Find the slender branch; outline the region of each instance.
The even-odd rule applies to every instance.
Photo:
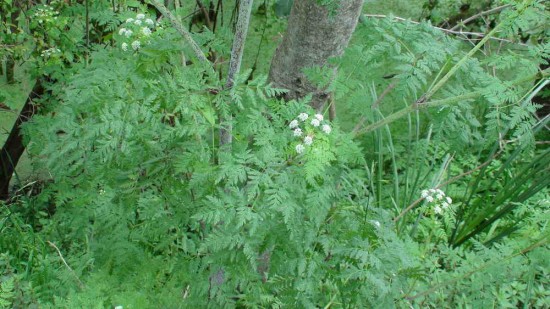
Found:
[[[229,65],[229,70],[225,87],[225,89],[229,89],[233,87],[236,74],[238,74],[240,70],[244,48],[245,40],[247,35],[253,0],[241,0],[239,7],[239,12],[235,35],[231,53],[231,59]],[[222,123],[222,127],[220,131],[220,145],[230,144],[232,140],[232,132],[231,115],[226,119],[221,119]]]
[[[457,35],[468,36],[473,36],[483,38],[487,36],[486,34],[477,32],[457,31],[453,29],[448,29],[440,27],[434,26],[430,26],[433,28],[441,31],[447,33]],[[405,22],[409,22],[413,24],[422,24],[419,22],[407,19],[401,17],[384,15],[378,14],[364,14],[363,17],[378,18],[392,18],[396,20]],[[511,41],[511,40],[494,37],[489,38],[493,40],[510,43],[519,45],[523,46],[527,46],[529,45],[518,42]]]
[[[82,289],[84,288],[84,284],[82,282],[71,267],[67,264],[66,260],[63,258],[62,254],[57,246],[53,243],[49,241],[47,241],[48,244],[56,250],[59,256],[63,263],[74,277],[75,277],[78,283],[80,289]]]
[[[398,80],[396,79],[385,88],[385,89],[372,105],[371,108],[375,110],[384,98],[387,95],[397,86]],[[360,130],[366,120],[366,116],[362,116],[358,123],[357,124],[352,131],[354,134]]]
[[[204,63],[208,63],[209,62],[207,58],[196,42],[193,39],[190,34],[181,23],[162,3],[157,0],[150,0],[151,4],[157,8],[164,16],[168,18],[174,27],[182,36],[186,40],[193,50],[195,54],[200,61]]]
[[[512,6],[512,4],[507,4],[492,9],[481,12],[470,17],[460,22],[448,30],[452,31],[460,27],[465,25],[471,21],[472,21],[480,17],[488,15],[495,13],[497,13],[507,8]]]
[[[201,0],[196,0],[197,5],[198,5],[200,10],[204,16],[205,17],[205,21],[208,28],[208,29],[212,30],[213,28],[212,22],[210,19],[209,11],[207,10]]]

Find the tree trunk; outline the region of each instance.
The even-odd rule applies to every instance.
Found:
[[[7,200],[9,197],[9,183],[18,162],[25,149],[25,145],[23,143],[23,139],[21,135],[21,125],[32,117],[34,110],[33,101],[41,96],[45,92],[39,79],[33,88],[26,101],[3,147],[0,151],[0,200]]]
[[[283,97],[287,100],[300,98],[310,93],[313,93],[311,105],[319,111],[323,108],[330,94],[324,89],[319,89],[308,80],[303,73],[304,68],[328,66],[327,60],[341,55],[346,47],[355,28],[362,8],[363,0],[340,0],[339,6],[335,13],[330,14],[327,8],[321,5],[315,0],[295,0],[290,14],[287,31],[272,60],[269,75],[269,79],[275,87],[288,89],[290,91]]]

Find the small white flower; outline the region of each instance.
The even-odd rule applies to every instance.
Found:
[[[311,121],[311,125],[315,126],[313,127],[318,127],[320,125],[320,121],[318,119],[314,119]]]
[[[381,225],[379,221],[373,220],[372,223],[378,228],[380,228]]]
[[[151,30],[149,28],[145,27],[142,28],[142,32],[145,36],[149,36],[151,34]]]
[[[436,192],[436,190],[434,189],[429,189],[429,192],[432,194]]]
[[[450,205],[446,202],[443,202],[442,205],[443,209],[447,209],[449,206]]]
[[[292,120],[289,125],[290,128],[293,129],[297,127],[298,127],[299,124],[297,120]]]
[[[122,43],[122,46],[121,47],[123,51],[127,51],[128,49],[128,44],[126,43]]]
[[[435,197],[439,200],[441,200],[445,197],[441,194],[439,194]]]
[[[126,30],[125,32],[125,36],[128,38],[134,33],[130,30]]]
[[[316,114],[315,117],[317,119],[320,121],[323,121],[324,118],[322,114]]]
[[[117,305],[119,306],[114,307],[114,309],[123,309],[123,306],[121,305]]]
[[[125,28],[121,28],[119,31],[119,35],[124,35],[127,30]]]
[[[434,208],[434,212],[437,214],[441,214],[442,213],[442,209],[438,206],[440,205],[436,205]]]
[[[138,19],[139,20],[135,20],[134,23],[136,25],[140,26],[142,23],[142,21]]]
[[[434,200],[432,196],[428,196],[425,198],[428,203],[434,202],[432,201]]]
[[[425,198],[429,195],[428,190],[422,190],[421,193],[421,197],[424,198]]]
[[[135,20],[132,18],[128,18],[126,21],[126,23],[131,23]]]
[[[154,26],[154,21],[151,19],[147,19],[146,18],[145,23],[149,25]]]
[[[436,194],[443,195],[444,197],[445,193],[440,189],[436,189],[435,191],[438,193]]]
[[[136,19],[140,20],[145,18],[145,15],[141,13],[136,15]]]
[[[446,197],[446,200],[448,204],[452,204],[452,199],[450,197]]]
[[[313,137],[309,136],[306,136],[304,139],[304,144],[307,145],[311,145],[313,141]]]
[[[298,116],[298,118],[302,121],[303,121],[307,120],[309,116],[308,115],[307,113],[300,113]]]
[[[329,134],[331,131],[331,127],[328,125],[326,124],[322,126],[322,131],[327,134]]]
[[[133,42],[132,43],[131,45],[134,50],[138,50],[141,46],[140,41],[137,41],[137,40]]]
[[[303,132],[302,131],[300,128],[296,128],[294,131],[294,136],[301,136]]]
[[[295,148],[297,153],[300,154],[305,150],[305,148],[302,144],[298,144]]]

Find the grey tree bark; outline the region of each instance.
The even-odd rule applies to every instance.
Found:
[[[319,0],[295,0],[290,14],[287,31],[272,60],[269,75],[269,79],[275,87],[288,89],[290,91],[283,97],[287,100],[300,98],[310,93],[313,93],[311,105],[319,111],[323,108],[330,94],[324,89],[319,89],[308,80],[303,73],[304,68],[329,66],[327,60],[341,55],[347,46],[358,21],[364,0],[340,0],[339,7],[336,12],[330,15],[328,9],[317,2]]]

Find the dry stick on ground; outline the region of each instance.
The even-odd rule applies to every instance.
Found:
[[[57,246],[53,243],[49,241],[47,241],[48,244],[56,250],[59,256],[63,263],[74,277],[77,281],[80,289],[84,289],[84,285],[82,282],[71,267],[67,264],[66,260],[63,258],[62,254]]]
[[[247,35],[253,0],[241,0],[239,7],[238,19],[233,44],[231,54],[231,59],[229,65],[229,70],[225,87],[226,91],[232,88],[234,84],[235,76],[239,73],[244,49],[245,40]],[[229,115],[227,119],[221,119],[222,127],[220,130],[220,146],[232,143],[232,132],[231,115]]]
[[[180,21],[161,3],[157,0],[150,0],[151,4],[153,4],[162,14],[168,18],[174,27],[182,36],[186,40],[193,50],[195,54],[200,61],[204,63],[209,63],[207,58],[196,42],[192,38],[190,33],[185,29]]]
[[[449,29],[449,31],[453,31],[458,28],[465,25],[471,21],[472,21],[480,17],[492,14],[497,13],[507,8],[512,6],[512,4],[507,4],[492,9],[481,12],[470,17],[460,22],[456,25]]]

